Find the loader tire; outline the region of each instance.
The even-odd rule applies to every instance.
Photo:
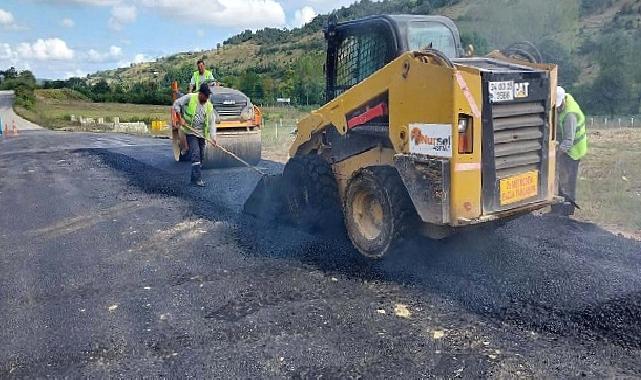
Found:
[[[391,167],[368,167],[360,170],[349,183],[346,191],[344,211],[347,230],[349,236],[356,249],[363,255],[372,259],[380,259],[389,254],[408,233],[415,230],[418,225],[419,219],[414,206],[402,181],[396,169]]]
[[[317,154],[308,154],[290,159],[285,167],[283,174],[282,190],[284,194],[284,211],[286,219],[290,223],[311,231],[330,230],[340,225],[342,228],[342,216],[338,194],[338,186],[330,164]]]

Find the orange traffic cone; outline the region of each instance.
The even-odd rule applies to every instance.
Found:
[[[18,135],[18,131],[16,125],[15,120],[13,120],[13,133],[14,135]]]

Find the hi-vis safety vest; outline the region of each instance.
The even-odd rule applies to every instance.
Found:
[[[184,112],[184,118],[189,126],[194,128],[196,127],[192,124],[198,108],[199,100],[198,93],[192,93],[191,96],[190,101]],[[203,131],[205,139],[210,139],[210,127],[211,129],[210,121],[214,112],[213,104],[209,100],[204,104],[205,110],[205,117]],[[183,132],[187,134],[192,134],[194,133],[183,128]]]
[[[196,70],[193,74],[194,83],[195,85],[195,89],[198,90],[198,89],[202,83],[201,84],[201,79],[200,72]],[[214,79],[212,71],[206,69],[203,75],[204,77],[204,83],[207,83],[208,80],[213,81]]]
[[[580,107],[573,97],[569,94],[567,94],[565,100],[565,107],[559,118],[559,127],[563,135],[563,125],[568,114],[572,113],[576,115],[577,121],[577,125],[574,143],[568,154],[573,160],[581,160],[586,154],[588,149],[586,127],[585,120],[585,116]]]

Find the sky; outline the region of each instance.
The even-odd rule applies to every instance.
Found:
[[[315,15],[329,12],[333,9],[351,4],[355,0],[0,0],[0,69],[15,67],[20,70],[30,69],[39,79],[64,79],[74,76],[85,76],[100,70],[122,67],[183,51],[195,51],[215,48],[216,44],[246,29],[260,29],[265,27],[292,28],[299,27],[310,21]]]

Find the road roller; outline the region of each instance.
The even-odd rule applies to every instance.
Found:
[[[211,93],[210,99],[214,107],[216,115],[216,139],[218,144],[227,150],[233,153],[251,165],[257,165],[261,158],[262,145],[261,130],[263,117],[260,108],[254,105],[246,95],[240,91],[215,84],[210,85]],[[203,164],[203,169],[235,167],[243,164],[221,150],[208,144],[205,151],[205,158]],[[178,116],[172,109],[172,138],[174,157],[177,162],[184,161],[189,161],[189,149],[185,135],[181,128],[175,127]],[[183,95],[179,89],[178,82],[173,82],[172,87],[174,100]]]

